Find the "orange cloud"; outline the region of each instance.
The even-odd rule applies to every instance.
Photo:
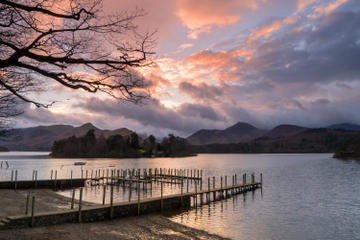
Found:
[[[325,5],[320,5],[315,7],[314,9],[314,13],[309,16],[311,18],[318,18],[322,16],[326,15],[330,13],[336,9],[343,4],[348,2],[348,0],[337,0],[335,1],[324,6]]]
[[[216,26],[220,27],[233,24],[239,21],[243,12],[244,11],[257,9],[259,2],[263,2],[265,0],[250,0],[246,1],[232,0],[195,0],[197,1],[189,0],[177,0],[177,10],[176,12],[179,17],[184,25],[190,30],[189,37],[196,39],[200,33],[210,31],[212,26]]]
[[[264,27],[252,29],[250,36],[248,39],[248,43],[250,43],[257,39],[261,37],[263,37],[266,39],[270,37],[272,33],[273,32],[279,30],[282,26],[282,22],[280,21],[275,21],[271,23],[271,24]]]
[[[298,0],[297,7],[297,11],[301,11],[303,10],[310,5],[318,1],[319,0]]]

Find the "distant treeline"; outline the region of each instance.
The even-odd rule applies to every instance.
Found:
[[[262,137],[252,141],[244,143],[224,144],[194,145],[192,151],[198,153],[333,153],[346,141],[351,141],[352,137],[358,132],[352,131],[324,129],[326,128],[320,128],[318,129],[310,129],[296,135],[283,138],[266,138]]]
[[[346,140],[339,146],[334,155],[335,158],[344,159],[360,159],[360,132],[359,134],[351,138]]]
[[[126,136],[116,135],[106,138],[100,137],[96,137],[93,130],[88,131],[86,135],[82,137],[72,137],[62,140],[54,142],[51,155],[54,157],[112,157],[120,158],[127,157],[149,157],[153,156],[160,157],[167,157],[188,156],[200,153],[332,153],[336,152],[335,156],[340,158],[347,156],[351,157],[356,156],[360,156],[360,136],[359,132],[353,131],[325,129],[309,129],[305,131],[291,136],[275,138],[270,138],[262,137],[249,142],[228,144],[191,145],[184,139],[170,134],[159,143],[152,135],[145,139],[141,139],[136,133]]]
[[[77,137],[73,136],[63,140],[55,141],[52,147],[51,156],[57,158],[61,157],[74,158],[84,158],[88,157],[95,158],[99,158],[103,157],[110,158],[149,157],[172,157],[187,156],[191,155],[191,148],[185,139],[175,136],[171,134],[167,137],[163,138],[162,142],[157,142],[154,136],[150,135],[147,139],[142,140],[135,132],[128,136],[114,135],[107,138],[95,136],[94,130],[89,130],[85,136],[81,137]]]

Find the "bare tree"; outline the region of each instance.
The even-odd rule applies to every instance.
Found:
[[[121,100],[137,102],[149,96],[146,83],[137,70],[151,64],[151,57],[154,43],[152,33],[138,34],[136,20],[144,15],[144,11],[137,9],[131,12],[126,11],[112,15],[106,15],[102,9],[102,0],[0,0],[0,84],[5,96],[15,96],[23,101],[32,103],[39,107],[47,107],[53,103],[43,103],[27,93],[37,91],[49,82],[54,81],[66,87],[73,89],[81,89],[92,93],[103,92]]]

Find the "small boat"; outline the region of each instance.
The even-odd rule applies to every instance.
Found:
[[[85,162],[75,162],[74,165],[85,165],[87,163]]]

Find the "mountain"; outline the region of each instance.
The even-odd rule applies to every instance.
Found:
[[[79,137],[85,135],[89,130],[94,129],[94,134],[98,137],[102,136],[106,138],[113,135],[118,135],[127,136],[133,133],[131,130],[124,128],[113,130],[104,130],[97,128],[89,122],[78,127],[74,127],[69,125],[61,125],[41,126],[35,127],[14,129],[9,137],[0,140],[0,145],[5,147],[12,151],[50,151],[52,145],[54,141],[67,138],[73,136]]]
[[[295,134],[276,138],[267,138],[263,137],[247,142],[227,144],[214,144],[194,146],[194,152],[199,153],[324,153],[335,152],[337,148],[343,144],[343,142],[347,141],[357,135],[360,132],[337,129],[317,128],[319,129],[306,129]]]
[[[304,131],[308,129],[309,128],[301,127],[301,126],[282,124],[284,125],[280,125],[272,129],[266,133],[262,136],[261,135],[261,139],[276,139],[291,136],[299,133]]]
[[[360,131],[360,125],[349,123],[343,123],[339,124],[336,124],[328,126],[327,128],[334,129],[338,129],[354,131]]]
[[[189,143],[195,145],[203,145],[216,143],[220,143],[224,144],[229,143],[248,142],[261,136],[266,132],[257,128],[247,123],[239,122],[234,125],[230,127],[223,130],[213,130],[203,129],[198,131],[186,138]]]

